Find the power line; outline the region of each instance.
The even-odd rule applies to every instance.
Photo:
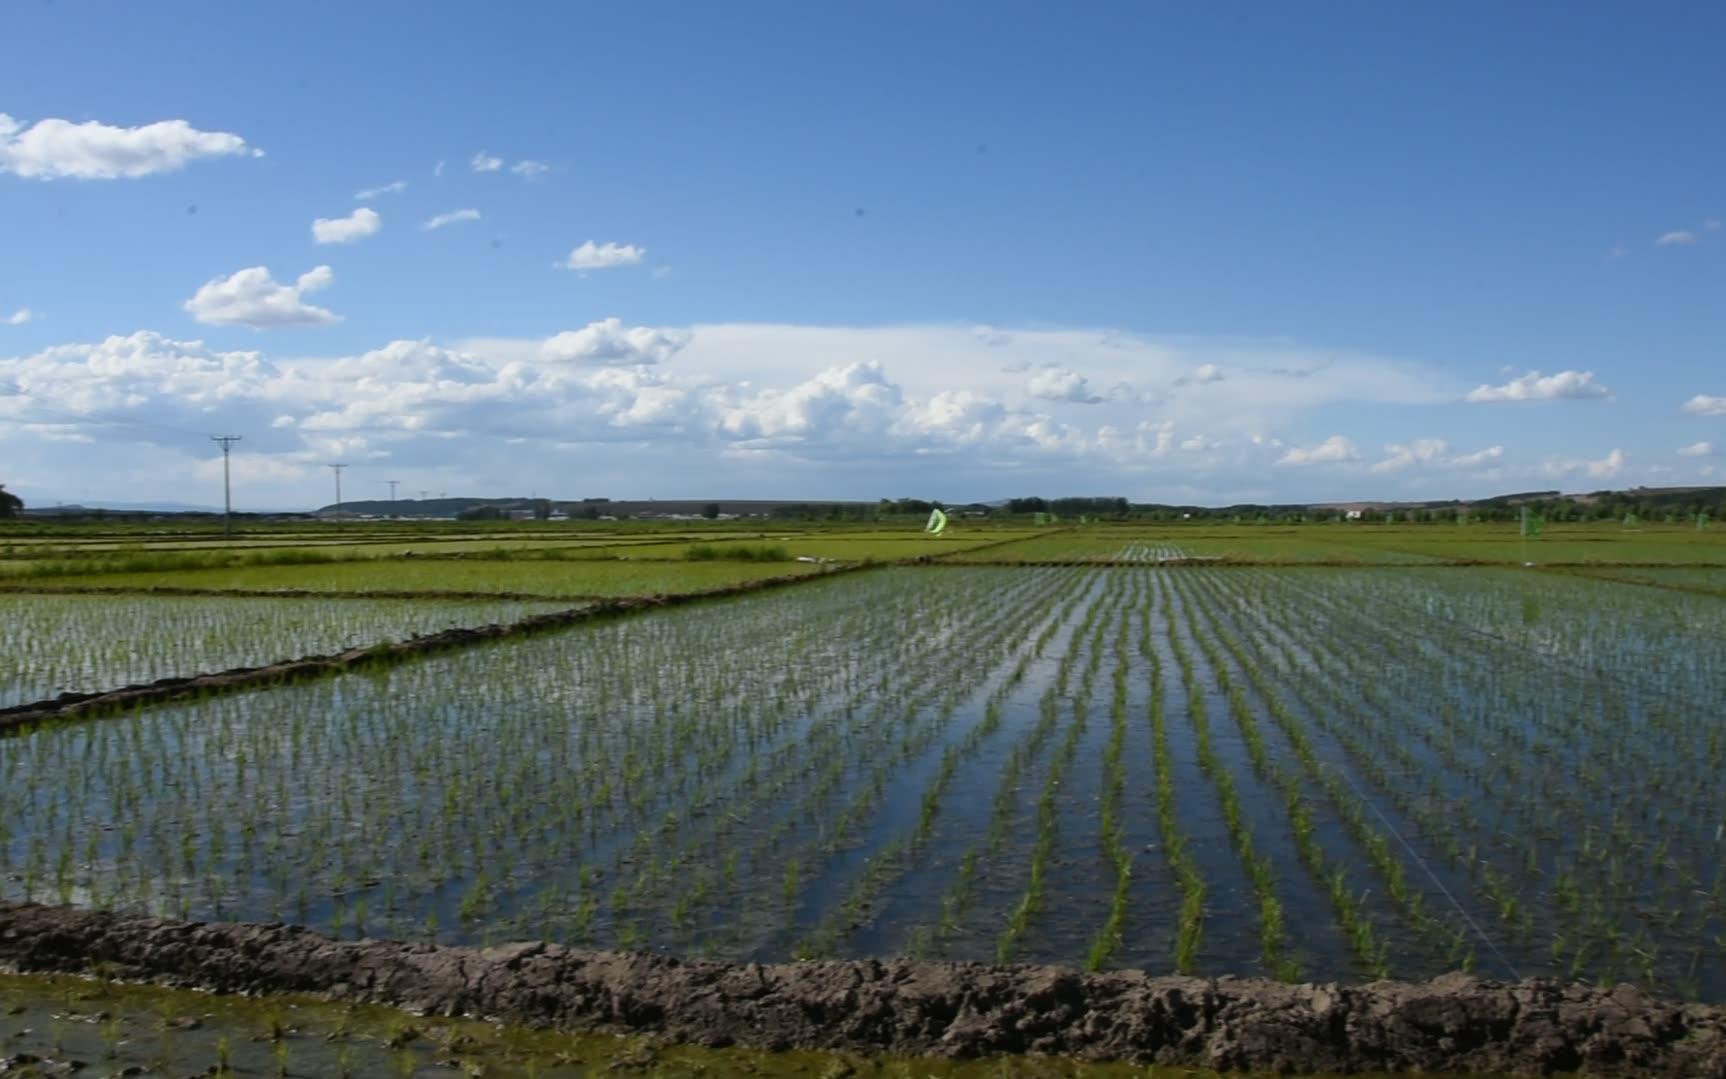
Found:
[[[231,539],[231,497],[230,452],[231,444],[242,440],[242,436],[232,435],[211,435],[211,440],[220,443],[223,457],[224,481],[224,539]]]
[[[332,463],[328,465],[334,473],[336,498],[335,505],[335,517],[337,526],[340,527],[342,516],[341,471],[350,466],[344,463]]]

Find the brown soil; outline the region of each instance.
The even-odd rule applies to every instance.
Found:
[[[537,942],[478,949],[373,941],[333,941],[298,927],[195,923],[0,902],[0,965],[21,972],[81,973],[221,992],[309,992],[339,1001],[389,1004],[431,1014],[481,1016],[576,1031],[630,1032],[708,1046],[742,1045],[960,1057],[1027,1053],[1279,1072],[1433,1070],[1529,1074],[1578,1071],[1603,1076],[1726,1077],[1726,1008],[1667,1002],[1630,987],[1604,989],[1539,980],[1505,984],[1454,974],[1423,983],[1293,985],[1259,980],[1153,977],[1137,972],[1086,974],[1053,967],[1006,967],[899,960],[740,965],[639,954],[585,952]]]
[[[396,663],[415,656],[465,647],[488,641],[515,638],[627,614],[797,584],[863,568],[856,566],[838,566],[821,572],[756,579],[721,588],[689,593],[597,600],[580,607],[525,617],[513,623],[458,628],[328,655],[317,655],[255,667],[241,667],[218,672],[170,678],[93,693],[66,693],[50,700],[31,702],[0,709],[0,733],[51,719],[118,713],[129,708],[221,692],[230,692],[327,676],[362,667]]]

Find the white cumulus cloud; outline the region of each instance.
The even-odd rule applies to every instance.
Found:
[[[1593,372],[1566,370],[1545,377],[1538,371],[1531,371],[1502,385],[1495,386],[1483,384],[1468,393],[1465,399],[1469,402],[1479,403],[1571,399],[1595,399],[1611,397],[1610,390],[1595,381]]]
[[[503,169],[504,163],[502,159],[488,154],[482,150],[474,155],[470,162],[472,172],[481,173],[495,172]]]
[[[315,243],[322,245],[348,243],[377,233],[381,227],[381,216],[369,207],[361,207],[345,218],[320,218],[313,220],[312,231]]]
[[[601,245],[589,240],[572,250],[563,265],[570,269],[580,271],[597,270],[642,263],[646,255],[646,249],[635,245],[621,245],[611,241]]]
[[[8,316],[5,321],[8,325],[15,326],[23,325],[33,320],[34,314],[30,308],[26,307],[21,307]]]
[[[1693,414],[1707,416],[1726,415],[1726,396],[1716,396],[1697,394],[1682,406],[1683,411]]]
[[[306,303],[303,295],[327,288],[334,280],[330,266],[321,265],[302,275],[291,285],[277,283],[267,268],[262,266],[244,269],[224,278],[215,278],[204,285],[182,306],[200,322],[215,325],[244,325],[257,328],[330,324],[340,320],[329,310]]]
[[[688,342],[688,334],[680,331],[645,327],[625,328],[619,319],[614,317],[592,323],[579,330],[562,332],[549,338],[540,346],[539,357],[543,360],[559,363],[571,362],[610,365],[656,364],[668,359]]]
[[[1314,447],[1291,447],[1276,463],[1280,465],[1303,466],[1318,464],[1348,462],[1358,460],[1359,454],[1355,444],[1345,436],[1333,435]]]
[[[904,402],[903,388],[892,381],[877,361],[867,361],[829,369],[785,391],[764,391],[727,409],[721,424],[725,434],[744,443],[746,449],[762,450],[772,445],[807,447],[816,440],[834,449],[861,439],[875,443],[892,428]]]
[[[300,505],[328,499],[321,460],[388,461],[388,474],[440,489],[473,491],[528,484],[561,496],[628,491],[662,495],[739,483],[768,497],[865,497],[921,491],[931,482],[957,498],[1071,489],[1075,483],[1149,500],[1274,501],[1305,497],[1334,470],[1362,481],[1440,496],[1456,494],[1498,463],[1492,449],[1464,455],[1434,439],[1397,442],[1417,463],[1395,475],[1368,470],[1381,454],[1363,454],[1343,437],[1289,451],[1295,426],[1354,402],[1383,412],[1456,400],[1442,370],[1366,355],[1270,343],[1161,340],[1089,329],[1007,329],[980,336],[968,324],[855,327],[732,323],[667,328],[606,319],[558,334],[450,342],[399,340],[340,356],[295,354],[278,360],[145,334],[0,358],[0,460],[69,497],[177,496],[171,477],[189,475],[208,443],[176,432],[228,429],[245,433],[244,450],[310,469],[301,481],[286,467],[263,505]],[[329,283],[328,269],[279,285],[261,268],[212,283],[199,302],[217,320],[263,325],[334,319],[295,311],[317,297],[294,288]],[[1081,372],[1103,400],[1034,397],[1027,380],[1049,370]],[[1210,362],[1229,375],[1200,393],[1166,394],[1167,387]],[[91,476],[105,476],[112,490],[78,486]],[[1313,468],[1268,468],[1283,455]],[[578,460],[583,489],[568,490]],[[95,440],[85,453],[67,435]],[[103,465],[123,458],[124,476]]]
[[[262,151],[249,147],[239,134],[199,131],[184,120],[161,121],[135,127],[118,127],[94,121],[74,123],[61,119],[43,119],[28,127],[9,115],[0,112],[0,171],[35,179],[102,179],[133,178],[178,170],[196,158],[242,155],[262,156]]]
[[[461,209],[434,216],[422,224],[422,230],[436,230],[451,224],[477,220],[481,218],[480,212],[476,209]]]
[[[1708,441],[1700,441],[1677,450],[1678,455],[1684,457],[1707,457],[1715,454],[1715,445]]]
[[[1057,366],[1042,369],[1027,382],[1027,392],[1033,397],[1045,400],[1092,404],[1099,403],[1103,398],[1091,392],[1085,377],[1069,369]]]

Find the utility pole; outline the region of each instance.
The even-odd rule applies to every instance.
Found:
[[[231,539],[231,510],[230,451],[231,444],[242,440],[242,436],[226,435],[210,436],[211,440],[220,443],[222,449],[224,473],[224,539]]]
[[[397,487],[400,481],[392,479],[384,481],[390,487],[391,517],[393,518],[397,516],[394,504],[396,500],[396,493]]]
[[[342,499],[341,492],[341,476],[342,470],[349,466],[344,463],[333,463],[328,466],[334,472],[336,497],[335,510],[336,525],[340,528]]]

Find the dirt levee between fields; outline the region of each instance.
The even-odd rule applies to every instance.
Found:
[[[1678,1076],[1726,1079],[1726,1008],[1667,1002],[1630,987],[1603,989],[1538,980],[1499,984],[1456,974],[1420,984],[1293,985],[1261,980],[1150,976],[1136,972],[1085,974],[1061,968],[870,960],[763,965],[681,960],[654,955],[580,951],[538,942],[479,949],[390,942],[334,941],[294,926],[186,922],[0,902],[0,966],[23,972],[81,973],[222,992],[306,992],[341,1001],[389,1004],[427,1013],[480,1016],[577,1031],[622,1030],[687,1043],[966,1057],[1024,1053],[1274,1071],[1445,1070],[1531,1074],[1571,1071],[1617,1076]]]

